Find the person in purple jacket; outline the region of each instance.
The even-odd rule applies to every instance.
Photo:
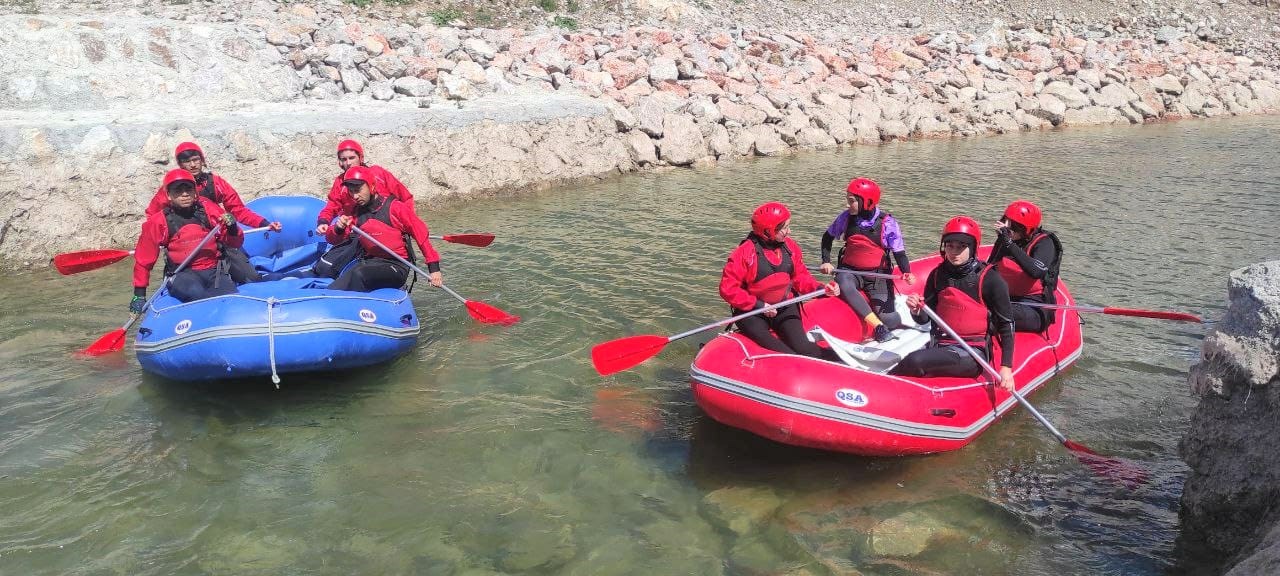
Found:
[[[861,177],[850,181],[847,190],[848,209],[840,213],[823,235],[821,247],[821,271],[828,274],[837,269],[832,263],[831,250],[836,238],[843,239],[845,244],[838,257],[838,269],[891,274],[895,263],[902,272],[902,279],[909,285],[914,284],[916,278],[911,272],[899,225],[892,215],[879,209],[881,190],[874,181]],[[890,331],[902,325],[902,320],[895,309],[893,280],[871,278],[847,273],[836,273],[836,280],[839,284],[841,296],[872,330],[872,336],[879,342],[886,342],[895,338]]]

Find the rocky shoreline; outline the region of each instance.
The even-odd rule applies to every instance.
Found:
[[[698,165],[721,160],[916,138],[941,138],[1089,125],[1280,112],[1280,78],[1276,62],[1237,55],[1182,29],[1164,28],[1152,35],[1081,34],[1055,20],[1037,27],[999,23],[980,33],[905,29],[905,33],[847,37],[743,28],[628,27],[581,30],[462,28],[363,18],[344,4],[257,4],[230,21],[108,18],[105,14],[0,16],[0,50],[18,56],[0,67],[0,244],[12,264],[40,263],[59,251],[131,243],[145,201],[177,141],[195,137],[209,152],[211,163],[249,198],[268,193],[323,194],[334,169],[330,147],[345,137],[364,139],[373,161],[387,165],[427,202],[464,195],[534,187],[655,167]]]

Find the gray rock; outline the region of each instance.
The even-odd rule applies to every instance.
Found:
[[[735,152],[731,136],[727,128],[721,124],[714,124],[711,129],[711,134],[708,140],[708,145],[710,152],[718,158],[724,158],[734,154]]]
[[[473,85],[464,79],[447,72],[438,73],[437,86],[443,96],[448,99],[457,100],[467,100],[476,98],[478,93]]]
[[[625,137],[626,146],[632,160],[638,165],[655,165],[658,161],[656,147],[652,139],[646,134],[640,131],[633,131],[628,133]]]
[[[1090,104],[1090,99],[1084,93],[1072,86],[1064,82],[1058,81],[1047,84],[1041,92],[1042,95],[1048,95],[1056,98],[1060,100],[1070,109],[1080,109]]]
[[[1161,92],[1178,95],[1182,93],[1184,89],[1184,85],[1178,77],[1167,74],[1149,80],[1151,86],[1159,92]]]
[[[488,42],[478,38],[471,38],[466,40],[462,43],[462,47],[466,54],[476,61],[481,62],[488,62],[496,56],[497,52]]]
[[[673,165],[689,165],[707,156],[706,144],[698,126],[691,118],[679,114],[669,113],[664,117],[663,136],[658,142],[659,155],[662,159]]]
[[[396,92],[391,81],[384,80],[377,82],[371,84],[369,88],[371,96],[376,100],[385,101],[392,100],[395,96]]]
[[[832,135],[820,128],[812,126],[807,126],[799,129],[795,136],[795,145],[799,147],[821,149],[836,147],[837,142]]]
[[[1080,109],[1069,109],[1063,115],[1063,124],[1071,126],[1080,125],[1090,125],[1109,124],[1124,121],[1124,117],[1115,109],[1096,106],[1090,106]]]
[[[783,502],[772,489],[764,487],[730,487],[716,490],[706,495],[700,503],[699,510],[705,518],[714,525],[739,535],[747,534],[754,531],[771,517]]]
[[[910,129],[905,123],[900,120],[890,120],[886,119],[878,122],[876,126],[882,140],[888,141],[896,139],[906,139],[910,134]]]
[[[790,148],[777,132],[772,125],[766,124],[756,126],[752,127],[747,130],[754,144],[755,154],[759,156],[775,156],[787,153]]]
[[[400,77],[393,81],[392,88],[394,92],[413,97],[423,97],[431,95],[435,91],[435,86],[430,82],[420,78],[410,76],[406,77]]]
[[[677,68],[676,61],[670,58],[660,56],[653,59],[649,67],[649,78],[655,85],[663,81],[674,81],[680,78],[680,74]]]
[[[115,136],[107,126],[95,126],[85,134],[75,148],[75,154],[84,159],[99,160],[109,158],[117,150],[119,145]]]
[[[1138,99],[1137,94],[1122,84],[1116,83],[1112,83],[1101,88],[1101,90],[1090,95],[1092,101],[1095,105],[1116,108],[1126,107],[1128,103]]]
[[[1102,85],[1101,76],[1097,70],[1093,69],[1081,69],[1075,75],[1076,79],[1082,81],[1095,90],[1101,89]]]
[[[1181,29],[1170,26],[1164,26],[1159,28],[1155,34],[1156,41],[1162,43],[1172,43],[1180,40],[1188,34]]]

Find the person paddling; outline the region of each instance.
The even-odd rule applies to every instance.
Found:
[[[352,167],[362,167],[379,194],[389,196],[405,204],[413,211],[413,196],[404,184],[382,166],[365,164],[363,147],[356,141],[349,139],[338,143],[337,158],[340,170],[334,180],[325,205],[317,217],[316,234],[326,235],[334,219],[342,215],[354,215],[356,210],[356,205],[344,185],[345,175]],[[360,255],[360,248],[353,242],[349,241],[339,245],[335,245],[321,257],[314,267],[314,274],[318,277],[336,278],[348,264]]]
[[[831,261],[831,250],[835,239],[843,239],[845,243],[839,254],[839,269],[891,274],[895,261],[908,285],[914,284],[915,276],[910,271],[910,261],[906,253],[900,227],[892,215],[880,210],[881,189],[874,180],[859,177],[849,182],[846,195],[849,208],[840,213],[822,236],[820,271],[828,274],[837,268]],[[837,273],[834,279],[840,287],[842,297],[873,331],[872,336],[879,342],[885,342],[895,338],[890,331],[901,326],[901,319],[895,309],[894,285],[892,280]]]
[[[996,224],[998,238],[988,258],[988,263],[993,263],[1009,288],[1016,331],[1043,332],[1054,322],[1054,310],[1023,305],[1018,303],[1027,302],[1054,304],[1063,248],[1055,234],[1042,228],[1042,213],[1039,207],[1029,201],[1016,200],[1007,207],[1002,218]]]
[[[783,203],[769,202],[757,207],[751,218],[752,231],[729,256],[723,271],[719,289],[721,297],[733,308],[735,314],[756,310],[803,293],[813,292],[824,288],[809,272],[804,265],[800,248],[789,236],[791,213]],[[794,304],[736,321],[739,330],[762,347],[778,352],[821,358],[828,356],[826,352],[807,338],[802,324],[798,305]],[[839,296],[841,287],[833,281],[825,285],[827,295]]]
[[[225,180],[211,171],[207,171],[205,156],[201,148],[195,142],[182,142],[175,148],[174,155],[179,167],[189,172],[194,178],[200,196],[213,202],[229,213],[238,221],[253,227],[267,227],[273,231],[281,230],[281,223],[269,221],[246,206],[234,188]],[[261,277],[250,263],[247,255],[241,248],[224,247],[224,254],[231,278],[238,284],[261,281]],[[163,184],[156,192],[145,211],[146,217],[161,211],[171,204],[168,193]]]
[[[923,309],[925,303],[970,346],[990,358],[992,333],[999,339],[1001,356],[999,365],[1000,385],[1007,390],[1013,390],[1015,384],[1011,369],[1014,353],[1014,332],[1007,285],[998,273],[991,273],[993,267],[974,257],[981,240],[981,231],[977,222],[966,216],[958,216],[945,223],[940,244],[941,263],[928,276],[922,295],[908,295],[907,304],[918,324],[929,320]],[[959,343],[935,326],[934,337],[929,346],[911,353],[891,370],[890,374],[918,377],[978,377],[984,369]]]
[[[344,191],[350,195],[355,214],[343,214],[335,219],[333,226],[327,229],[326,240],[335,246],[350,241],[357,247],[362,257],[329,285],[329,289],[367,292],[381,288],[398,288],[404,284],[410,272],[409,268],[363,236],[352,232],[351,227],[356,226],[376,239],[402,258],[412,261],[406,235],[412,238],[418,245],[426,262],[430,283],[437,287],[443,286],[440,258],[430,242],[428,226],[414,213],[411,205],[388,195],[380,195],[375,172],[364,166],[353,166],[343,176]]]
[[[197,253],[187,268],[173,275],[168,288],[170,294],[183,303],[237,292],[236,285],[223,264],[224,248],[240,248],[244,238],[233,215],[224,211],[214,202],[197,194],[197,181],[188,170],[174,168],[165,175],[162,185],[169,203],[159,211],[152,213],[143,224],[135,249],[135,263],[133,277],[134,294],[129,308],[132,313],[144,312],[150,274],[162,247],[166,249],[165,275],[170,274],[193,250]],[[221,228],[212,241],[199,245],[206,235],[218,224]]]

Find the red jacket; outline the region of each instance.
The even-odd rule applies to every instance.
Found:
[[[133,284],[135,288],[145,288],[149,283],[150,273],[159,256],[160,248],[167,245],[169,241],[169,231],[165,214],[162,210],[150,214],[142,226],[140,235],[136,244],[134,256],[135,260]],[[237,226],[235,234],[231,235],[224,229],[220,230],[210,242],[215,246],[217,257],[213,258],[196,257],[189,266],[192,270],[203,270],[215,267],[222,251],[216,249],[217,244],[233,248],[243,246],[244,235]],[[210,224],[216,225],[224,212],[219,206],[203,197],[198,197],[198,201],[202,203]]]
[[[749,311],[755,308],[758,300],[756,296],[749,293],[746,288],[755,278],[757,274],[756,250],[753,242],[747,241],[740,244],[729,256],[723,271],[720,286],[720,295],[733,309]],[[790,237],[785,242],[792,255],[794,272],[791,288],[799,295],[822,289],[823,285],[810,274],[803,262],[800,248]],[[764,251],[765,257],[775,264],[781,264],[783,255],[781,248]]]
[[[333,219],[341,215],[355,215],[355,202],[343,185],[343,174],[339,174],[334,180],[327,198],[328,202],[318,215],[317,224],[330,224]],[[366,167],[375,174],[375,180],[373,184],[374,194],[389,195],[409,206],[412,211],[413,197],[409,190],[394,175],[380,166],[375,165]]]
[[[427,225],[415,214],[411,204],[384,196],[384,201],[391,201],[390,210],[391,226],[411,236],[420,248],[423,259],[431,271],[438,270],[440,257],[433,247],[429,239],[429,230]],[[327,242],[332,245],[336,245],[346,241],[354,234],[350,227],[340,230],[335,226],[331,226],[326,233],[325,237]],[[375,252],[374,256],[381,256]],[[400,254],[402,258],[407,254]],[[351,204],[355,206],[353,199]]]
[[[266,219],[246,207],[235,189],[223,179],[215,174],[207,173],[213,180],[214,197],[213,201],[232,214],[238,222],[254,227],[261,227],[270,224]],[[157,191],[145,211],[145,215],[149,216],[160,211],[169,204],[167,193],[163,184]],[[198,187],[203,190],[203,184]]]

